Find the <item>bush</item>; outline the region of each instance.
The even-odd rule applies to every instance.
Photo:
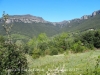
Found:
[[[87,32],[81,36],[81,41],[86,47],[90,49],[94,49],[94,46],[96,48],[100,48],[100,31],[98,30],[96,31],[91,31]]]
[[[78,52],[83,52],[86,48],[83,46],[82,45],[81,41],[77,41],[79,42],[74,43],[71,48],[73,52],[77,53]]]
[[[45,51],[45,55],[50,55],[50,50],[48,49],[46,50]]]
[[[34,59],[39,58],[41,54],[39,49],[34,49],[33,52],[32,56]]]
[[[58,55],[58,50],[56,48],[52,48],[52,50],[50,54],[51,55]]]
[[[1,50],[3,49],[3,51],[0,55],[1,59],[0,60],[0,72],[2,73],[3,70],[3,75],[4,75],[4,71],[6,74],[7,70],[10,70],[8,69],[14,70],[10,72],[10,75],[21,75],[19,74],[24,75],[28,74],[27,73],[21,69],[27,69],[28,68],[27,64],[27,60],[24,54],[20,48],[19,50],[19,46],[18,48],[15,44],[5,44]],[[0,75],[2,75],[1,73]]]
[[[94,47],[99,48],[100,48],[100,31],[96,31],[94,35],[95,36],[94,39]]]

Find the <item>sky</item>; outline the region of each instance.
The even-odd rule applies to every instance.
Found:
[[[100,0],[0,0],[0,16],[1,18],[4,10],[7,14],[12,15],[23,15],[30,14],[30,15],[42,17],[44,20],[54,22],[59,22],[65,20],[69,20],[82,17],[84,15],[88,15],[93,14],[91,13],[97,10],[100,10]]]

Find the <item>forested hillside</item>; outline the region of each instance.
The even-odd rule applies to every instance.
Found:
[[[90,29],[99,29],[100,27],[100,11],[95,11],[97,12],[92,13],[92,15],[83,16],[83,17],[77,19],[73,19],[68,21],[57,22],[53,23],[55,22],[49,22],[44,20],[43,18],[30,15],[23,15],[9,16],[8,19],[9,17],[8,22],[9,24],[13,24],[12,33],[13,34],[19,34],[24,35],[30,37],[36,36],[40,34],[41,33],[46,33],[47,36],[51,36],[55,35],[59,33],[66,32],[71,32],[84,31]],[[3,23],[2,17],[0,20],[0,34],[4,34],[4,31],[2,27]],[[96,15],[93,14],[96,13]]]

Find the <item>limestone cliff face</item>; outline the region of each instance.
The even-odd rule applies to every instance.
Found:
[[[99,14],[100,14],[100,10],[96,11],[95,11],[90,15],[84,15],[80,18],[76,18],[71,20],[59,22],[54,22],[54,25],[58,24],[62,25],[66,24],[65,25],[72,22],[80,22],[80,20],[85,20],[91,18],[89,17],[93,17]]]
[[[88,15],[85,15],[80,18],[82,19],[88,19]]]
[[[90,19],[88,18],[93,17],[99,14],[100,14],[100,10],[96,11],[95,11],[91,14],[93,15],[85,15],[81,17],[82,21],[84,19]]]
[[[0,19],[0,24],[2,21],[2,19]]]
[[[10,14],[8,21],[7,19],[7,23],[20,22],[26,23],[30,23],[34,22],[39,23],[39,22],[44,23],[48,21],[45,21],[42,17],[38,17],[34,16],[27,14],[29,15],[13,15],[11,16]],[[0,21],[2,22],[2,18]]]
[[[80,22],[80,20],[85,20],[91,18],[89,17],[93,17],[99,14],[100,14],[100,10],[96,11],[95,11],[90,15],[85,15],[80,18],[76,18],[71,20],[66,20],[59,22],[49,22],[45,20],[41,17],[33,16],[29,14],[23,15],[10,15],[8,21],[7,19],[7,23],[19,22],[19,23],[23,22],[21,23],[34,23],[32,22],[39,23],[51,23],[55,26],[58,25],[62,26],[61,27],[68,24],[72,22]],[[0,23],[4,21],[2,20],[4,19],[0,18]],[[53,17],[52,16],[52,18],[53,18]]]
[[[94,16],[100,14],[100,10],[96,11],[95,10],[92,14],[92,16]]]

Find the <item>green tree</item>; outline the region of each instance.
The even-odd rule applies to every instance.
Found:
[[[90,32],[84,32],[86,33],[81,36],[81,40],[84,46],[85,46],[90,49],[93,49],[94,47],[94,33],[96,32],[92,31],[88,31]]]
[[[51,48],[51,52],[50,55],[58,55],[58,51],[57,48],[53,48],[55,47]]]
[[[35,58],[37,57],[38,59],[38,56],[43,56],[45,55],[45,50],[48,49],[48,38],[45,33],[40,33],[42,34],[39,34],[37,38],[35,37],[33,37],[28,43],[29,48],[30,46],[30,52],[34,59]],[[40,54],[41,55],[39,55],[39,54]]]
[[[94,47],[99,48],[100,48],[100,30],[99,30],[95,32],[94,37]]]
[[[23,70],[26,69],[27,69],[27,62],[26,58],[21,49],[22,48],[20,48],[12,42],[11,35],[10,36],[10,31],[12,27],[12,25],[10,26],[8,26],[6,22],[8,19],[8,13],[6,16],[5,12],[3,13],[4,25],[3,26],[5,30],[8,37],[6,41],[2,40],[1,43],[3,43],[3,44],[0,49],[0,58],[1,56],[0,60],[1,58],[0,62],[1,60],[0,64],[0,68],[1,70],[0,71],[1,75],[8,75],[6,74],[11,75],[25,75],[28,73]],[[1,39],[3,39],[2,37]]]
[[[36,37],[33,37],[33,38],[29,40],[27,44],[28,44],[29,50],[28,52],[31,56],[32,54],[34,49],[37,49],[38,45],[38,42]]]
[[[85,46],[82,45],[81,41],[78,41],[74,43],[71,48],[73,52],[77,53],[78,52],[82,52],[86,49]]]
[[[35,59],[40,57],[41,55],[41,53],[39,49],[34,49],[33,52],[32,57]]]
[[[38,42],[47,42],[48,38],[45,33],[40,33],[42,34],[39,34],[37,38]]]
[[[67,42],[68,34],[63,32],[64,33],[58,34],[60,35],[55,36],[53,40],[55,45],[53,46],[57,48],[60,53],[61,51],[61,53],[67,49]]]

